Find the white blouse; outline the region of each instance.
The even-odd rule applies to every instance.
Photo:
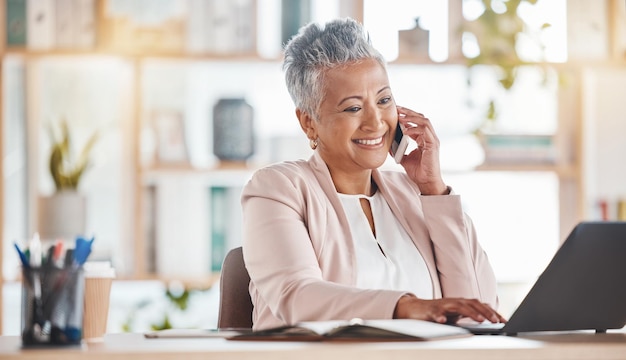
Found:
[[[357,263],[357,287],[367,289],[381,289],[407,291],[422,299],[433,299],[433,285],[425,261],[408,234],[395,217],[385,200],[377,191],[373,196],[338,194],[342,202],[352,232]],[[361,198],[368,199],[372,211],[376,236],[372,232],[369,223],[360,203]]]

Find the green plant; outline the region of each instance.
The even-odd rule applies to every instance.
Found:
[[[72,153],[70,134],[67,122],[63,120],[60,125],[61,134],[58,137],[51,125],[49,129],[52,146],[50,154],[49,163],[50,173],[53,179],[57,191],[66,190],[76,190],[82,176],[89,165],[89,155],[97,139],[97,132],[90,137],[77,158],[74,157]]]
[[[191,293],[188,289],[184,289],[180,294],[176,294],[168,288],[166,292],[166,297],[173,306],[177,309],[183,312],[187,310]],[[151,327],[152,330],[161,330],[170,329],[174,327],[170,320],[169,314],[165,312],[162,322],[157,324],[152,324]]]
[[[532,65],[541,65],[540,63],[521,60],[517,51],[520,34],[524,33],[525,24],[518,14],[519,7],[524,3],[534,5],[539,0],[481,0],[485,11],[474,20],[465,22],[460,31],[471,33],[475,36],[480,52],[477,56],[466,59],[466,63],[469,68],[478,65],[489,65],[496,69],[499,84],[506,91],[510,90],[516,82],[518,69],[523,66]],[[491,98],[486,112],[484,121],[477,130],[479,132],[484,128],[494,124],[498,116],[495,100]],[[543,53],[545,47],[538,40],[534,39]],[[544,23],[541,27],[540,32],[550,27],[549,23]],[[546,77],[544,68],[544,78]]]
[[[158,322],[154,322],[150,324],[151,330],[163,330],[177,327],[177,324],[172,323],[172,314],[175,319],[177,314],[185,313],[189,308],[189,304],[192,297],[210,290],[211,288],[201,290],[197,289],[192,290],[182,287],[180,289],[177,283],[174,287],[166,289],[165,295],[166,305],[161,318]],[[133,332],[133,325],[140,312],[141,312],[160,311],[163,299],[144,299],[134,305],[127,316],[125,321],[122,325],[122,331],[127,332]]]

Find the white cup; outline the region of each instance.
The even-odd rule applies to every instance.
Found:
[[[112,267],[110,262],[106,261],[88,261],[83,266],[85,278],[84,303],[83,328],[83,339],[88,342],[93,342],[102,341],[107,329],[111,285],[115,275],[115,271]]]

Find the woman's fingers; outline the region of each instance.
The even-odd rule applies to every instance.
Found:
[[[399,106],[397,106],[397,109],[400,121],[410,127],[412,123],[414,127],[415,125],[419,126],[425,126],[432,127],[432,126],[428,118],[427,118],[421,113]]]
[[[399,114],[403,114],[407,116],[419,116],[423,117],[423,114],[417,112],[405,107],[401,106],[396,106]]]
[[[466,317],[478,322],[482,322],[486,320],[494,323],[501,322],[506,322],[506,319],[488,305],[481,302],[475,299],[449,298],[430,300],[424,300],[412,297],[404,301],[399,301],[397,306],[403,309],[397,308],[397,316],[432,321],[440,323],[455,323],[461,318]]]
[[[492,322],[500,322],[501,319],[503,319],[498,313],[489,306],[477,300],[473,299],[472,300],[466,299],[460,299],[463,309],[459,314],[471,318],[476,321],[481,322],[486,320]]]
[[[419,145],[431,144],[438,144],[439,142],[432,125],[429,119],[422,114],[409,109],[397,106],[398,111],[399,121],[404,125],[405,129],[404,133],[414,139]]]

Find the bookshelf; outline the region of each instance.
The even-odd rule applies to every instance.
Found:
[[[100,215],[109,216],[117,231],[107,234],[112,248],[121,248],[121,254],[112,254],[119,259],[119,279],[159,279],[163,281],[181,280],[190,287],[209,288],[217,279],[215,263],[204,271],[199,268],[208,253],[195,262],[195,271],[179,273],[180,266],[172,266],[172,260],[163,264],[171,273],[159,272],[151,263],[149,250],[150,226],[144,226],[151,214],[158,213],[162,217],[170,216],[175,205],[152,210],[149,205],[151,189],[160,188],[157,200],[169,202],[181,192],[176,184],[181,178],[195,184],[195,192],[188,188],[188,202],[180,212],[183,219],[189,203],[206,187],[206,196],[221,197],[233,214],[239,190],[250,174],[250,165],[204,162],[199,166],[157,163],[144,154],[145,135],[148,131],[151,101],[145,92],[150,80],[149,68],[155,63],[174,63],[183,68],[201,65],[235,67],[229,71],[255,64],[278,68],[278,54],[261,56],[256,50],[257,14],[257,0],[233,1],[178,0],[154,2],[102,0],[1,0],[0,4],[1,46],[0,63],[17,63],[18,70],[23,73],[21,88],[25,97],[18,106],[25,109],[18,122],[25,123],[23,130],[27,141],[22,152],[28,156],[25,172],[29,179],[20,211],[25,213],[21,239],[36,230],[37,196],[42,191],[52,191],[38,179],[46,176],[45,161],[46,142],[43,124],[46,111],[54,110],[51,99],[68,101],[62,97],[53,96],[54,90],[61,93],[76,80],[70,76],[51,75],[51,71],[70,71],[64,67],[87,63],[83,76],[113,69],[115,84],[110,87],[101,77],[94,80],[96,88],[103,84],[99,97],[112,97],[118,100],[108,103],[114,122],[105,125],[103,139],[98,161],[102,161],[103,152],[115,156],[116,166],[108,168],[109,173],[93,169],[101,177],[113,177],[117,184],[116,193],[111,196],[116,203],[109,212],[98,208]],[[12,260],[6,246],[18,238],[9,235],[0,249],[0,283],[4,283],[5,275],[12,279],[18,276],[9,262],[10,272],[3,272],[3,259]],[[151,225],[166,235],[175,236],[184,235],[173,225],[160,222]],[[358,10],[361,1],[343,1],[339,6],[344,16]],[[15,108],[14,100],[0,96],[0,109]],[[153,23],[155,17],[168,17],[168,12],[174,15],[157,25]],[[216,42],[204,35],[210,32],[221,34]],[[141,18],[137,23],[128,18],[130,13]],[[208,24],[219,24],[220,29],[207,29]],[[184,230],[190,239],[193,235],[193,228]],[[6,127],[2,129],[2,141],[9,132]],[[81,121],[79,132],[90,126]],[[195,248],[191,248],[184,256],[193,256]],[[2,322],[2,308],[0,299],[0,334]],[[7,30],[22,32],[16,37]],[[0,190],[0,199],[5,203],[4,192]],[[148,11],[141,11],[140,6],[149,6]],[[7,230],[2,221],[0,230]],[[207,239],[195,239],[195,244]],[[7,183],[1,180],[0,189]],[[73,21],[68,22],[71,13]]]
[[[37,145],[42,136],[41,111],[50,101],[41,91],[41,81],[48,75],[38,69],[50,62],[62,64],[83,61],[94,65],[85,71],[97,72],[110,67],[118,75],[116,85],[102,90],[103,97],[115,97],[115,135],[107,135],[108,147],[104,153],[119,146],[114,174],[119,184],[114,197],[118,201],[111,211],[101,213],[116,223],[117,232],[108,235],[111,248],[120,250],[120,279],[140,279],[183,280],[188,286],[208,288],[217,278],[216,267],[209,267],[211,254],[207,240],[211,235],[211,223],[220,220],[207,216],[206,223],[190,222],[188,210],[210,214],[211,198],[227,198],[226,204],[236,203],[237,193],[256,167],[273,158],[268,149],[293,149],[293,138],[270,138],[268,133],[297,124],[281,124],[268,129],[260,129],[266,140],[259,145],[259,156],[266,160],[246,164],[218,163],[208,155],[181,163],[160,164],[154,160],[154,150],[146,151],[146,144],[155,141],[150,136],[150,112],[159,104],[166,103],[165,110],[183,109],[195,92],[201,94],[188,111],[197,118],[199,112],[207,113],[220,96],[242,95],[256,104],[260,120],[273,116],[287,118],[291,116],[289,106],[283,113],[254,96],[271,83],[279,84],[269,89],[289,101],[280,79],[280,55],[262,56],[256,50],[258,37],[254,37],[239,48],[223,50],[219,44],[208,45],[202,38],[186,39],[185,32],[200,25],[198,16],[193,19],[182,15],[166,21],[162,28],[138,27],[121,18],[112,16],[109,5],[122,6],[115,14],[124,13],[123,1],[107,0],[86,0],[93,8],[93,40],[90,44],[63,47],[40,43],[34,48],[27,45],[8,45],[3,35],[0,61],[4,64],[10,59],[17,59],[25,66],[24,90],[28,112],[23,116],[27,121],[28,152],[41,157],[44,144]],[[585,165],[581,161],[585,145],[583,95],[584,69],[623,69],[626,65],[624,39],[620,38],[624,4],[618,0],[605,0],[608,16],[609,57],[573,60],[563,64],[549,64],[559,71],[570,75],[571,86],[558,91],[558,159],[552,164],[515,163],[483,164],[474,170],[484,172],[554,172],[560,183],[560,234],[566,234],[578,220],[589,216],[589,203],[585,181]],[[465,62],[458,56],[441,63],[422,57],[400,56],[389,67],[460,67]],[[159,271],[157,249],[164,246],[182,259],[202,252],[185,270],[166,259],[160,259],[164,272]],[[349,15],[363,21],[364,0],[341,0],[339,4],[339,16]],[[36,180],[29,183],[27,201],[30,211],[27,234],[35,228],[36,198],[41,186]],[[197,138],[206,137],[210,128],[205,124],[188,136],[209,153],[210,142],[197,142]],[[250,74],[250,83],[231,84],[219,74]],[[3,33],[6,28],[6,8],[18,0],[0,0],[0,17]],[[30,163],[28,170],[29,177],[36,179],[45,175],[42,165]],[[7,110],[6,98],[10,96],[4,87],[0,91],[0,110]],[[0,250],[0,276],[4,280],[2,262],[14,254],[5,254],[5,245]],[[5,180],[0,182],[0,200],[7,200]],[[261,0],[250,0],[253,15],[257,13]],[[185,241],[186,249],[167,248],[178,241]],[[263,25],[253,16],[252,34]],[[191,82],[192,86],[173,87],[184,80]],[[218,86],[226,89],[224,94],[211,90]],[[6,146],[3,127],[0,145]],[[178,220],[168,223],[160,220],[168,217]],[[7,230],[6,224],[0,221],[0,230]],[[276,139],[282,140],[285,147],[278,147]],[[241,89],[249,86],[255,90],[247,92]],[[184,2],[198,5],[202,0]],[[161,241],[156,239],[157,230],[162,235]],[[0,214],[4,216],[8,210],[3,207]],[[51,6],[55,0],[42,1]],[[298,148],[293,154],[307,152]],[[14,240],[5,238],[2,245]],[[193,238],[199,232],[203,239]],[[164,238],[175,239],[164,244]],[[155,206],[154,201],[168,206]],[[178,223],[186,224],[180,231]],[[6,157],[0,156],[0,166]],[[66,5],[72,1],[59,0]],[[138,39],[134,44],[127,39]],[[460,0],[449,0],[458,4]],[[0,327],[2,322],[0,305]]]

